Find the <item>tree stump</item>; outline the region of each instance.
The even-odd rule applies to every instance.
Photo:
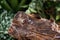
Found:
[[[59,33],[55,30],[57,30],[57,25],[53,20],[49,20],[44,18],[37,19],[39,18],[32,17],[28,15],[23,12],[19,12],[21,11],[17,12],[17,13],[14,17],[10,26],[9,30],[8,31],[9,35],[10,35],[18,40],[60,40],[60,33]]]

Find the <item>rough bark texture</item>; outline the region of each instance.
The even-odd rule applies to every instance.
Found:
[[[42,18],[38,19],[34,17],[28,15],[23,12],[21,12],[19,11],[15,16],[13,20],[12,21],[11,25],[8,31],[11,36],[14,37],[19,40],[60,40],[60,35],[57,31],[58,27],[56,23],[52,20],[50,20]]]

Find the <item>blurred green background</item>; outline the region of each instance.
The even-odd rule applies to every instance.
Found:
[[[0,40],[15,40],[15,38],[13,38],[7,34],[9,33],[7,32],[11,22],[13,18],[16,13],[16,12],[21,11],[23,11],[27,13],[27,14],[34,13],[41,15],[39,16],[41,17],[49,19],[52,18],[57,22],[59,22],[60,20],[60,1],[54,0],[49,1],[51,0],[47,1],[49,0],[0,0]]]

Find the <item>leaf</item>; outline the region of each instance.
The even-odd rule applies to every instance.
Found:
[[[18,4],[18,0],[9,0],[9,1],[13,10],[14,8],[16,11]]]
[[[8,3],[7,4],[6,0],[2,0],[1,3],[2,7],[9,11],[10,10],[12,10]]]
[[[57,15],[56,18],[56,20],[59,20],[60,19],[60,15]]]

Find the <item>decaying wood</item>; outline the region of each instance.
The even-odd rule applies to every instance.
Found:
[[[52,20],[50,20],[42,18],[38,19],[34,17],[33,18],[30,14],[30,16],[24,13],[25,12],[20,12],[20,10],[15,16],[13,20],[12,21],[11,25],[8,31],[11,36],[14,37],[19,40],[59,40],[60,38],[60,33],[57,32],[58,28],[57,24]]]

